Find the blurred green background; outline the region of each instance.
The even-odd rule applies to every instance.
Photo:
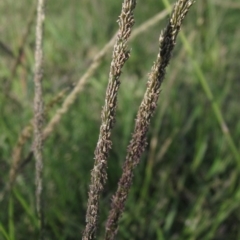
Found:
[[[214,96],[214,100],[220,108],[232,138],[239,152],[240,144],[240,60],[240,30],[239,26],[240,6],[239,1],[207,0],[203,1],[197,0],[183,23],[182,30],[194,51],[191,57],[179,37],[163,84],[158,107],[148,135],[148,146],[135,173],[134,183],[129,196],[124,214],[121,219],[117,239],[198,240],[231,240],[240,239],[240,159],[231,151],[225,136],[222,132],[211,105],[199,81],[199,75],[196,68],[201,70]],[[111,56],[109,52],[94,75],[89,80],[73,105],[44,145],[44,163],[46,239],[71,240],[80,239],[84,226],[88,187],[95,148],[99,132],[101,110],[104,102]],[[111,38],[118,29],[116,21],[121,9],[121,1],[57,0],[59,1],[47,1],[44,40],[44,99],[46,104],[60,91],[76,82],[84,73],[97,53]],[[0,76],[1,82],[0,103],[0,196],[8,180],[13,150],[19,134],[33,116],[33,77],[35,34],[35,21],[28,32],[26,41],[15,75],[12,70],[34,3],[28,0],[15,1],[7,0],[0,2]],[[147,77],[158,51],[158,40],[160,32],[168,22],[166,18],[130,42],[131,56],[123,70],[119,95],[116,122],[112,135],[113,145],[109,160],[107,187],[102,194],[99,219],[98,239],[103,239],[105,222],[110,208],[111,196],[115,192],[133,127],[136,113],[146,87]],[[35,207],[34,161],[30,161],[21,171],[16,183],[12,201],[9,201],[9,195],[5,194],[0,203],[0,239],[37,239],[37,222]],[[161,0],[138,1],[135,13],[135,28],[166,8]],[[46,124],[61,104],[59,102],[46,116]],[[24,147],[23,159],[30,150],[31,140]]]

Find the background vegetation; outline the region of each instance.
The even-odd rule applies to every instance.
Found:
[[[135,172],[134,184],[129,196],[125,212],[121,220],[117,239],[157,239],[161,240],[186,239],[230,239],[240,239],[240,165],[230,149],[217,121],[211,105],[199,81],[199,75],[193,63],[193,58],[204,75],[222,112],[231,135],[238,149],[240,145],[239,103],[240,99],[240,64],[238,60],[240,56],[240,36],[239,21],[240,7],[237,0],[231,2],[207,0],[196,2],[184,22],[182,31],[187,37],[194,54],[190,57],[179,37],[162,89],[157,112],[154,117],[148,137],[149,144],[138,168]],[[13,67],[31,11],[32,1],[27,0],[17,1],[9,0],[0,2],[0,39],[1,43],[0,74],[1,81],[0,102],[0,205],[0,239],[37,239],[37,221],[35,211],[34,161],[24,166],[17,180],[12,201],[2,190],[8,181],[13,149],[19,134],[33,116],[33,76],[35,33],[34,22],[27,36],[17,71],[13,75]],[[85,223],[85,215],[90,171],[93,165],[93,153],[98,138],[101,109],[103,105],[108,77],[111,52],[104,59],[95,75],[90,78],[77,100],[45,143],[44,149],[45,171],[45,195],[46,233],[47,239],[79,239]],[[108,42],[117,30],[116,21],[121,9],[121,1],[60,1],[47,1],[45,26],[44,59],[44,97],[47,104],[58,92],[67,87],[71,88],[88,67],[96,53]],[[135,116],[146,86],[147,75],[156,56],[160,31],[167,24],[165,19],[143,33],[129,44],[132,50],[130,58],[123,70],[117,113],[117,121],[112,135],[113,145],[109,161],[108,175],[109,179],[101,201],[98,236],[103,236],[105,223],[110,206],[110,199],[116,189],[127,147],[133,129]],[[135,13],[136,27],[165,8],[161,0],[138,1]],[[27,154],[31,146],[31,140],[24,147],[23,159]],[[52,117],[60,102],[47,114],[47,121]]]

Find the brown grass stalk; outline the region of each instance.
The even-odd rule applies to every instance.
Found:
[[[115,195],[113,196],[112,201],[111,210],[109,214],[106,226],[105,240],[114,240],[118,227],[118,222],[124,209],[126,200],[131,186],[132,185],[133,173],[134,168],[138,165],[141,156],[147,145],[146,137],[149,127],[151,119],[156,109],[158,98],[159,98],[160,88],[165,75],[166,68],[171,58],[171,54],[176,42],[176,38],[180,29],[183,20],[193,2],[192,0],[178,0],[174,6],[169,22],[165,30],[160,35],[159,41],[160,45],[156,61],[153,66],[149,76],[147,88],[144,96],[139,108],[136,119],[134,132],[132,138],[128,147],[128,151],[125,162],[123,166],[123,172],[118,184],[118,188]]]
[[[111,134],[111,130],[113,127],[115,120],[118,90],[120,85],[120,77],[122,68],[130,56],[130,52],[127,48],[127,44],[129,39],[134,21],[134,17],[133,12],[136,5],[136,0],[124,0],[121,13],[118,20],[119,28],[116,41],[114,46],[109,76],[109,80],[106,92],[105,103],[101,114],[102,122],[100,128],[99,138],[97,144],[94,154],[95,154],[94,160],[95,158],[94,166],[91,172],[91,178],[90,189],[88,195],[88,200],[86,216],[86,224],[82,239],[85,240],[89,240],[95,238],[95,234],[97,226],[97,220],[99,209],[99,203],[100,195],[103,189],[107,179],[107,160],[112,143],[110,138]]]
[[[44,232],[44,223],[43,200],[43,157],[42,153],[43,145],[43,133],[42,133],[44,117],[44,109],[42,91],[43,67],[43,47],[42,49],[43,41],[43,33],[44,11],[44,4],[45,4],[44,0],[38,0],[37,11],[36,36],[35,61],[34,86],[35,86],[34,107],[34,154],[36,161],[36,176],[35,180],[36,188],[36,204],[37,212],[40,224],[40,235],[39,239],[44,239],[43,230]]]

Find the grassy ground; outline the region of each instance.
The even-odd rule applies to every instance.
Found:
[[[182,31],[190,44],[183,43],[179,37],[162,89],[157,112],[154,117],[148,137],[149,144],[139,166],[135,172],[134,184],[129,196],[125,212],[121,220],[117,239],[130,239],[187,240],[202,239],[207,240],[240,239],[240,156],[228,145],[230,135],[240,153],[240,123],[239,119],[240,85],[239,79],[240,37],[239,20],[240,8],[237,0],[224,5],[224,1],[208,1],[197,1],[184,22]],[[104,59],[95,75],[91,77],[73,105],[44,145],[45,177],[45,195],[46,239],[79,239],[84,226],[88,187],[93,160],[94,150],[98,138],[101,109],[104,102],[111,52]],[[47,2],[45,27],[44,58],[44,91],[46,104],[56,94],[64,88],[72,85],[85,71],[95,55],[113,35],[117,29],[116,20],[121,8],[121,1],[67,1]],[[21,59],[21,63],[14,75],[12,70],[30,14],[32,2],[27,0],[17,1],[9,0],[0,2],[0,41],[5,44],[0,49],[0,75],[1,81],[0,102],[0,167],[1,171],[0,191],[8,181],[13,149],[20,132],[32,117],[34,49],[34,23],[29,32]],[[102,196],[98,240],[103,234],[111,197],[115,190],[133,128],[135,116],[146,86],[147,75],[156,56],[160,31],[166,24],[166,18],[130,42],[131,56],[123,71],[117,113],[117,121],[112,135],[113,145],[109,161],[107,186]],[[37,239],[37,219],[35,214],[34,171],[34,160],[24,167],[18,177],[12,199],[7,194],[1,200],[0,239]],[[165,8],[163,2],[150,0],[144,2],[138,1],[136,9],[136,27]],[[229,129],[229,134],[223,134],[212,104],[217,104]],[[214,97],[210,102],[201,82],[201,77],[205,77]],[[31,140],[24,147],[23,159],[27,154],[31,146]],[[61,103],[59,103],[48,113],[47,120],[49,120]],[[188,50],[189,45],[192,50],[192,56]]]

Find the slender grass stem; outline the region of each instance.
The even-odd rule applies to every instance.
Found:
[[[35,61],[35,66],[34,83],[35,87],[34,108],[34,154],[36,161],[36,176],[35,180],[36,186],[36,202],[37,214],[39,219],[40,229],[39,239],[42,240],[44,239],[44,221],[43,200],[43,158],[42,154],[43,144],[43,131],[42,133],[43,127],[44,115],[43,96],[42,89],[43,67],[43,47],[42,49],[43,41],[43,28],[44,16],[44,4],[45,4],[44,0],[38,0],[37,11],[36,36]]]

